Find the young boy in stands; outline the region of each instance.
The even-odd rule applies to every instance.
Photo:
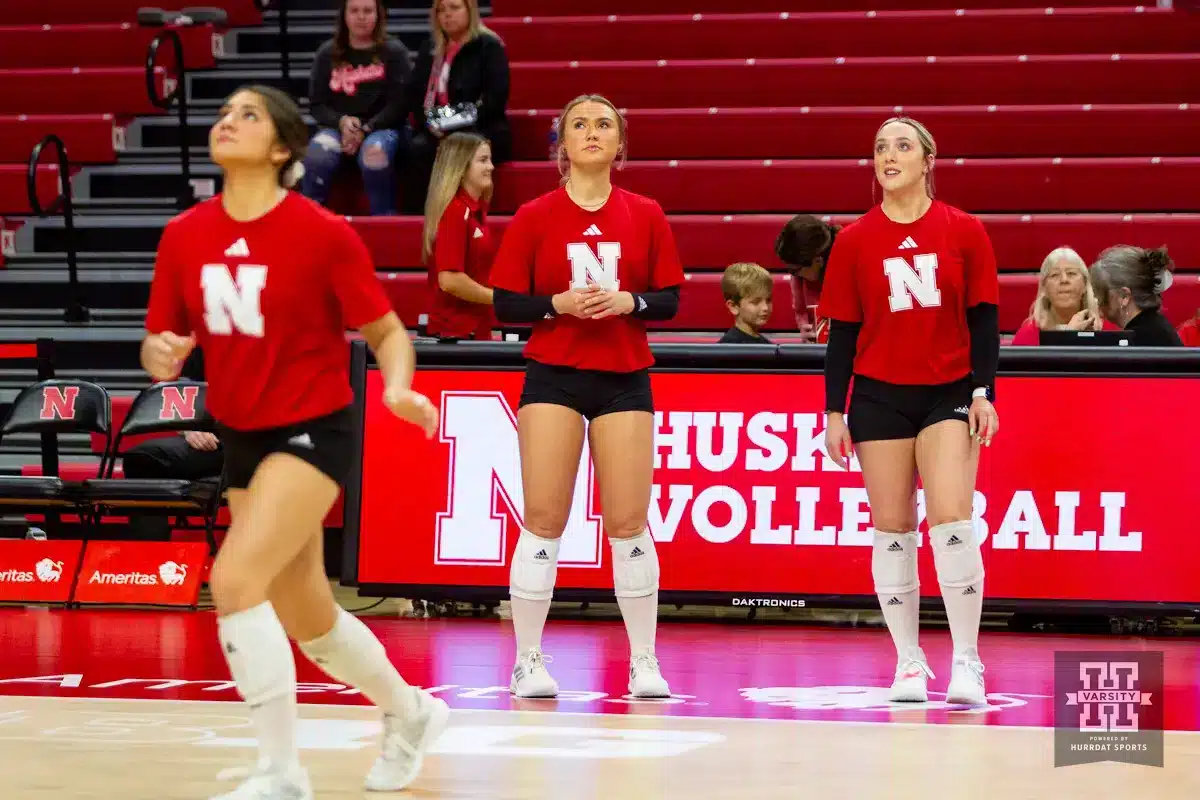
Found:
[[[734,325],[720,338],[720,343],[744,343],[767,344],[772,343],[760,333],[771,316],[773,283],[770,273],[759,264],[741,262],[730,265],[724,272],[721,285],[726,307],[734,318]]]

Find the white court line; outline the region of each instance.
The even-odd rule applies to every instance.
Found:
[[[862,727],[926,728],[935,727],[964,727],[1014,731],[1055,731],[1055,726],[1015,725],[990,723],[930,722],[926,723],[871,720],[784,719],[759,717],[731,717],[678,715],[626,714],[607,712],[559,711],[533,709],[480,709],[451,707],[451,715],[472,714],[504,714],[511,713],[541,715],[551,717],[607,717],[675,722],[685,720],[698,724],[707,721],[729,723],[768,723],[788,725],[816,725]],[[109,702],[175,704],[203,704],[221,706],[246,707],[241,701],[157,698],[110,698],[25,695],[0,695],[0,703],[7,699],[53,700],[71,703]],[[298,707],[345,710],[354,708],[374,710],[371,704],[330,704],[302,703]],[[1191,736],[1200,734],[1198,730],[1165,730],[1164,734]],[[898,708],[895,713],[922,712],[922,708]],[[947,712],[967,715],[972,712]],[[894,712],[880,711],[872,713],[885,714]]]

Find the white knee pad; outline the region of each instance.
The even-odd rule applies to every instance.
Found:
[[[962,520],[931,527],[930,532],[930,541],[934,554],[939,583],[943,586],[954,588],[963,588],[980,583],[984,577],[984,567],[980,549],[971,520]]]
[[[227,663],[238,691],[245,702],[253,707],[282,696],[294,693],[296,689],[296,669],[290,642],[271,604],[265,602],[256,607],[218,618],[218,634]]]
[[[910,592],[919,588],[917,553],[917,532],[903,533],[876,532],[873,543],[872,564],[872,573],[876,594],[901,594]]]
[[[510,573],[510,594],[515,597],[533,601],[543,601],[552,599],[556,580],[560,540],[539,537],[523,528],[513,555]]]
[[[647,530],[639,535],[625,539],[609,538],[613,557],[614,592],[616,597],[632,598],[649,596],[659,589],[660,567],[654,540]]]

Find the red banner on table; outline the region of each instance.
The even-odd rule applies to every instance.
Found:
[[[1191,528],[1200,511],[1194,465],[1200,452],[1200,429],[1187,423],[1200,405],[1200,383],[1191,378],[1010,377],[998,381],[1000,434],[983,454],[973,506],[987,570],[986,593],[990,598],[1127,602],[1200,602],[1200,551],[1190,545]],[[733,603],[746,595],[872,595],[870,516],[860,470],[840,471],[825,455],[823,445],[823,380],[818,375],[661,373],[653,375],[656,415],[655,481],[649,521],[662,563],[662,590],[727,593]],[[419,371],[414,384],[442,409],[440,435],[431,441],[384,410],[378,372],[368,372],[359,576],[361,583],[506,587],[523,508],[516,420],[521,372]],[[560,549],[559,587],[611,589],[611,563],[601,527],[597,494],[585,444],[570,520]],[[940,594],[930,553],[919,556],[923,595]]]
[[[190,606],[196,603],[204,577],[209,545],[201,542],[166,542],[104,541],[88,543],[73,599],[80,603]]]
[[[83,546],[82,541],[52,540],[0,539],[0,601],[9,601],[39,603],[66,603],[69,599],[73,580],[80,563]]]

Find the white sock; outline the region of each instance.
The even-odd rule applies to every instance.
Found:
[[[916,533],[898,533],[876,532],[875,537],[872,566],[878,598],[885,622],[897,651],[898,660],[907,659],[918,646],[919,636],[920,593],[916,565],[917,551],[916,546],[917,538]]]
[[[972,660],[978,659],[978,641],[982,615],[984,570],[971,519],[936,526],[930,529],[930,541],[934,549],[941,591],[952,638],[955,657],[966,657]]]
[[[654,540],[647,530],[637,536],[625,539],[610,538],[613,559],[614,585],[617,601],[624,620],[630,645],[631,657],[643,653],[653,653],[656,641],[659,587],[659,565]]]
[[[519,659],[533,649],[541,649],[542,636],[551,605],[556,577],[560,540],[540,537],[527,530],[522,531],[513,555],[510,571],[510,607]]]
[[[316,665],[332,678],[346,685],[360,690],[364,696],[389,716],[411,717],[419,707],[415,688],[406,683],[390,660],[381,642],[360,619],[339,607],[334,625],[326,634],[313,640],[299,644],[301,651]]]
[[[259,748],[260,760],[269,771],[290,772],[298,769],[299,761],[295,738],[296,717],[296,669],[289,639],[272,606],[266,602],[252,608],[218,618],[218,635],[231,675],[242,698],[249,705]]]

